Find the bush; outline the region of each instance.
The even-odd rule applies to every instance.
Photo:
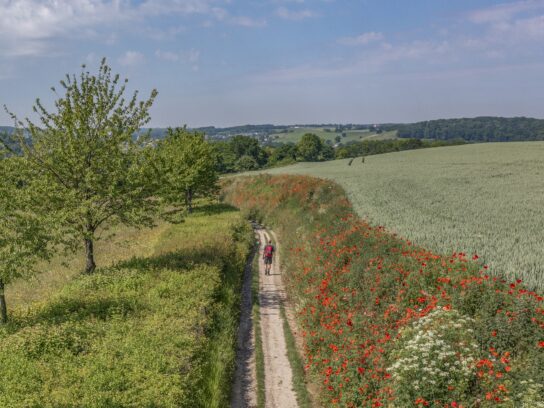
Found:
[[[473,319],[463,317],[455,310],[436,309],[421,319],[414,321],[411,325],[400,331],[398,339],[388,360],[395,362],[387,369],[392,375],[397,404],[401,403],[405,406],[410,406],[417,400],[429,402],[438,401],[447,401],[454,402],[471,400],[470,389],[480,352],[479,347],[474,338]]]

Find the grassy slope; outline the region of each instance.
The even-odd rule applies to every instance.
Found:
[[[504,403],[506,407],[539,406],[544,402],[544,325],[542,321],[542,297],[526,290],[522,284],[489,277],[487,268],[463,254],[448,256],[435,254],[387,232],[381,227],[373,227],[354,216],[352,206],[339,186],[321,179],[295,176],[234,177],[224,181],[224,193],[226,200],[251,212],[275,229],[282,243],[288,293],[295,303],[305,345],[306,366],[321,392],[325,406],[369,407],[382,406],[393,407],[422,406],[468,406],[491,407]],[[411,340],[421,338],[417,325],[425,316],[440,315],[434,335],[441,340],[431,350],[426,342],[417,351],[407,346]],[[403,367],[410,371],[410,378],[397,378],[394,366],[404,354]],[[468,358],[473,359],[461,376],[455,367]],[[442,336],[441,330],[449,330],[453,335]],[[423,336],[434,336],[431,328]],[[456,356],[444,364],[445,356]],[[458,324],[469,326],[460,331]],[[458,333],[466,337],[459,341]],[[419,380],[421,387],[413,387]]]
[[[19,407],[129,407],[222,407],[228,403],[230,383],[233,366],[241,276],[252,234],[237,212],[223,208],[211,215],[196,214],[180,225],[162,225],[146,232],[120,231],[119,238],[139,237],[133,248],[111,249],[112,258],[126,259],[113,267],[103,268],[91,276],[77,276],[59,290],[47,288],[53,292],[46,300],[15,308],[11,323],[0,330],[0,364],[4,378],[0,385],[0,406]]]
[[[61,288],[84,268],[84,254],[81,252],[68,257],[59,255],[49,263],[43,263],[40,268],[42,272],[30,281],[22,280],[13,283],[6,288],[8,306],[17,308],[26,307],[37,301],[44,301]],[[170,226],[164,222],[159,222],[157,226],[151,229],[139,229],[123,227],[118,227],[113,231],[114,235],[102,240],[97,241],[95,249],[97,265],[105,267],[110,266],[117,262],[136,256],[144,257],[153,255],[159,245],[163,244],[161,237]]]
[[[544,142],[524,142],[520,143],[484,144],[437,148],[386,154],[366,158],[364,165],[358,160],[348,167],[348,159],[322,163],[306,163],[271,170],[270,173],[295,173],[330,178],[344,187],[358,214],[369,219],[374,224],[384,225],[419,244],[444,253],[460,250],[478,254],[497,271],[510,277],[520,277],[533,286],[544,288],[544,260],[541,248],[544,237],[544,186],[542,182],[544,175]]]

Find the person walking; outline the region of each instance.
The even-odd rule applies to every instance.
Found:
[[[265,266],[265,275],[270,275],[270,272],[272,264],[273,256],[275,251],[275,247],[272,244],[272,240],[269,240],[267,245],[264,247],[263,254],[263,258]]]

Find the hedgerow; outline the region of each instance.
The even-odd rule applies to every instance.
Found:
[[[250,229],[234,211],[217,215],[189,217],[184,224],[171,226],[158,241],[154,257],[136,258],[76,279],[67,285],[49,301],[32,306],[28,311],[16,310],[11,323],[0,329],[0,365],[2,373],[0,384],[0,407],[222,407],[228,404],[231,378],[233,371],[241,278],[252,237]]]
[[[520,280],[510,282],[490,274],[489,268],[478,261],[478,254],[455,253],[447,255],[436,254],[388,232],[382,226],[373,226],[355,216],[343,190],[329,181],[301,176],[263,176],[227,179],[222,189],[225,200],[259,217],[278,232],[282,244],[288,293],[296,305],[308,374],[318,386],[326,406],[368,407],[429,406],[436,407],[537,406],[544,402],[544,318],[543,297],[525,288]],[[447,373],[451,382],[423,376],[421,372]],[[407,384],[408,378],[420,376],[419,383]],[[429,339],[435,339],[432,345],[427,344]]]

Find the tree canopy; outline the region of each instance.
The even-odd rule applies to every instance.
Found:
[[[213,142],[219,155],[218,157],[217,168],[219,172],[226,173],[237,171],[245,171],[259,168],[267,164],[268,158],[266,151],[260,146],[259,141],[252,137],[238,135],[227,141]]]
[[[474,118],[444,119],[427,121],[410,124],[398,125],[398,136],[402,138],[435,139],[443,140],[460,139],[468,141],[491,142],[518,141],[544,140],[544,120],[521,117],[512,118],[494,117],[478,117]]]
[[[218,177],[217,170],[217,153],[213,145],[206,141],[203,134],[196,132],[190,132],[183,128],[170,129],[167,132],[166,138],[157,144],[155,165],[157,171],[156,176],[160,181],[158,189],[159,196],[163,198],[168,205],[180,205],[183,201],[187,208],[191,213],[193,200],[197,196],[207,196],[216,190]]]
[[[96,267],[93,246],[99,228],[107,229],[118,223],[138,226],[152,223],[151,211],[154,205],[152,184],[144,176],[146,154],[141,154],[147,147],[145,139],[132,136],[150,120],[148,112],[157,94],[154,89],[148,99],[139,101],[137,91],[125,100],[126,80],[122,81],[119,75],[114,75],[104,59],[96,75],[90,74],[84,66],[80,75],[67,75],[60,83],[61,95],[52,87],[57,97],[52,111],[48,110],[38,98],[33,109],[39,117],[39,126],[29,119],[19,120],[13,115],[18,125],[28,134],[28,138],[19,137],[25,161],[36,177],[32,182],[36,185],[35,193],[39,195],[39,202],[48,204],[56,215],[58,222],[55,226],[61,233],[65,245],[74,249],[84,243],[86,251],[86,272],[91,273]]]
[[[37,261],[48,258],[51,253],[48,219],[47,214],[42,214],[41,218],[35,213],[30,210],[35,198],[34,194],[28,194],[32,187],[29,175],[25,168],[24,157],[0,157],[0,317],[2,322],[7,321],[7,308],[4,293],[4,287],[16,279],[30,277],[36,272],[35,267]]]
[[[317,135],[309,133],[305,133],[297,145],[297,151],[300,158],[304,161],[315,161],[319,160],[320,155],[324,145],[321,139]]]

